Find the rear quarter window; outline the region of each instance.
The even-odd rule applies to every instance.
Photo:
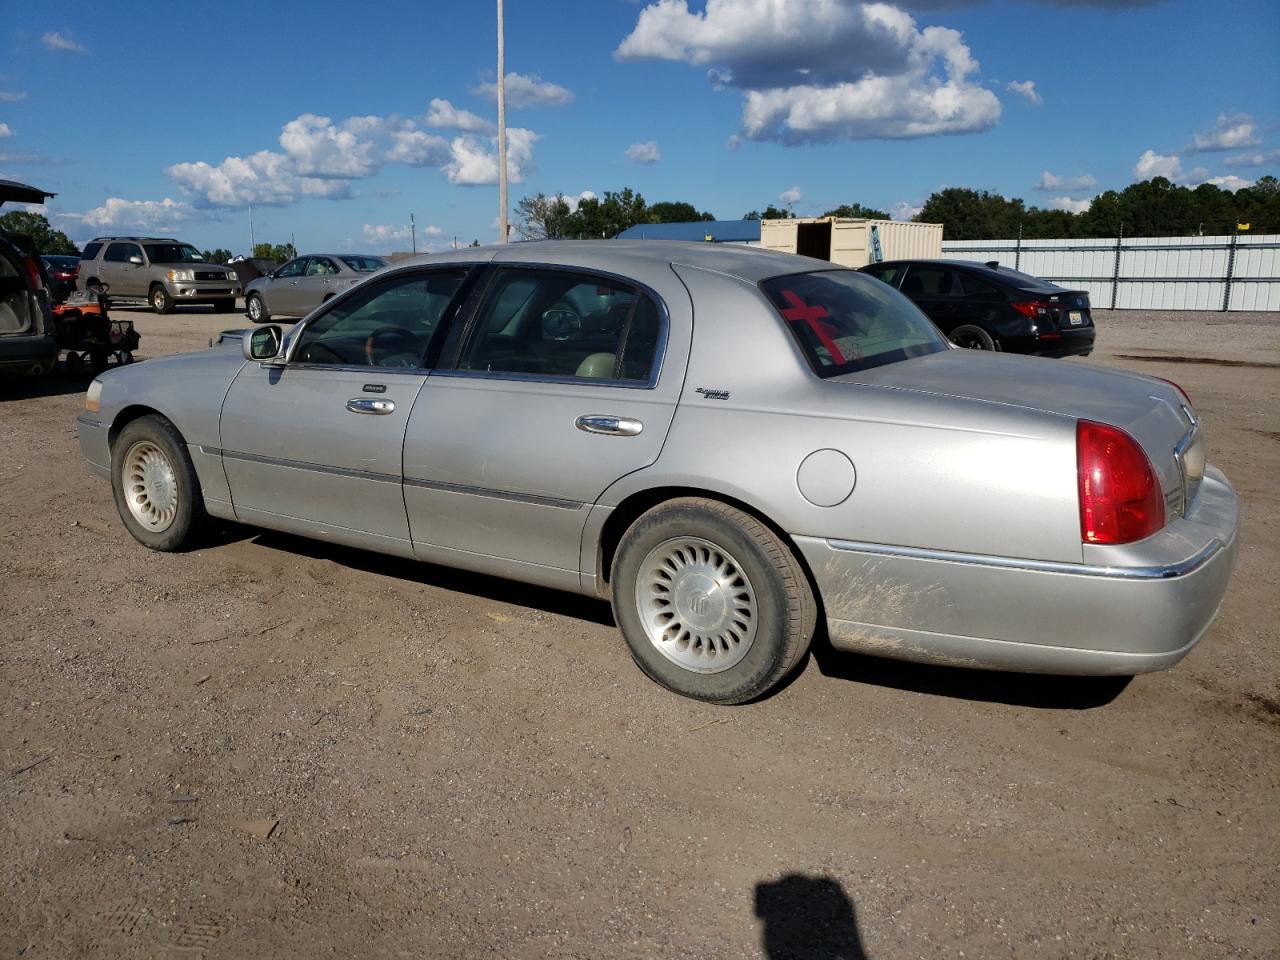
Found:
[[[892,288],[856,271],[840,270],[791,275],[764,281],[760,286],[779,313],[817,375],[829,377],[947,350],[947,341],[916,306]]]
[[[87,243],[81,255],[81,260],[92,260],[96,258],[103,245],[100,241]]]

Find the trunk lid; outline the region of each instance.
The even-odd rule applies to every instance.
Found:
[[[859,383],[978,402],[1013,406],[1068,418],[1090,420],[1122,428],[1141,444],[1153,466],[1165,497],[1166,521],[1181,516],[1194,496],[1206,459],[1198,424],[1179,392],[1168,382],[1143,375],[1053,359],[954,349],[837,377],[826,381]]]

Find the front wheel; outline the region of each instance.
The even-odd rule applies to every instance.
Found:
[[[997,343],[990,333],[983,328],[973,325],[962,325],[952,330],[949,339],[958,346],[964,348],[991,351],[998,350]]]
[[[174,305],[174,299],[163,286],[156,286],[152,291],[150,297],[150,301],[154,311],[158,314],[167,314],[172,312]]]
[[[113,445],[111,475],[114,498],[120,517],[133,537],[148,548],[160,551],[175,551],[186,543],[204,520],[205,514],[197,478],[182,436],[170,421],[157,415],[149,415],[130,422],[123,429]]]
[[[805,656],[816,625],[816,604],[806,575],[789,547],[774,532],[750,514],[714,500],[682,497],[659,505],[637,519],[624,535],[612,568],[612,601],[615,618],[639,667],[655,681],[684,696],[725,705],[746,702],[764,694],[784,679]]]
[[[270,316],[261,297],[257,294],[252,294],[247,298],[246,305],[246,312],[249,319],[254,323],[264,323],[269,321]]]

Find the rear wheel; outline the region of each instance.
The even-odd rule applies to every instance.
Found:
[[[152,290],[150,294],[150,302],[154,310],[158,314],[167,314],[172,312],[174,305],[174,299],[163,286],[157,285]]]
[[[816,604],[806,576],[788,546],[757,518],[726,504],[701,498],[682,498],[659,505],[636,520],[623,537],[612,570],[613,607],[616,620],[638,665],[653,679],[681,695],[716,703],[733,704],[752,700],[774,687],[792,671],[807,651],[816,624]]]
[[[183,438],[170,421],[156,414],[134,420],[124,427],[112,447],[112,487],[119,515],[132,536],[145,546],[158,551],[174,551],[187,542],[205,518],[198,481]]]
[[[962,325],[951,331],[950,340],[958,346],[969,349],[993,351],[998,349],[997,343],[990,333],[983,328],[973,325]]]
[[[249,295],[246,301],[246,312],[249,319],[254,323],[264,323],[270,321],[270,316],[260,295],[255,293]]]

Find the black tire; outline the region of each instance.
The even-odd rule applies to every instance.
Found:
[[[267,310],[265,304],[260,295],[255,293],[249,295],[246,300],[246,314],[252,323],[266,323],[270,321],[270,315]]]
[[[156,285],[151,290],[149,296],[150,303],[154,311],[158,314],[168,314],[172,312],[174,308],[174,300],[165,287],[161,285]]]
[[[93,350],[88,354],[92,373],[96,375],[101,373],[108,368],[109,357],[108,352],[104,350]]]
[[[147,415],[131,422],[123,428],[112,446],[111,479],[114,497],[118,512],[126,528],[138,542],[151,549],[159,551],[176,551],[191,540],[204,524],[206,517],[198,480],[183,438],[171,422],[158,415]],[[163,529],[153,530],[144,525],[135,517],[126,500],[124,472],[131,453],[135,447],[144,444],[157,448],[169,465],[174,481],[176,504],[171,521]]]
[[[80,354],[74,351],[68,351],[65,361],[65,370],[66,376],[70,379],[74,379],[80,377],[82,373],[82,362]]]
[[[234,312],[235,308],[235,298],[225,298],[215,302],[214,306],[215,312],[222,313],[227,313]]]
[[[987,330],[974,325],[962,325],[952,330],[948,338],[958,346],[968,349],[995,351],[999,349],[997,342]]]
[[[791,548],[770,529],[750,514],[718,501],[699,498],[681,498],[662,503],[639,517],[624,534],[611,569],[612,602],[615,618],[637,664],[650,678],[682,696],[719,704],[738,704],[758,698],[781,682],[806,655],[815,630],[817,607],[808,579]],[[687,537],[708,542],[741,571],[755,596],[755,634],[741,659],[719,672],[699,672],[681,665],[662,652],[646,631],[637,602],[637,592],[650,554]]]

